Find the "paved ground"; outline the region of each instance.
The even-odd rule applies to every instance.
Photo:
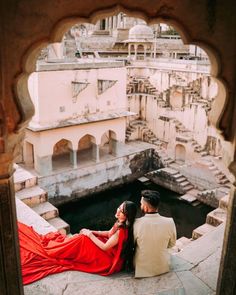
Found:
[[[181,252],[171,256],[171,262],[172,268],[169,273],[156,277],[143,279],[135,279],[132,274],[122,273],[116,274],[109,277],[105,277],[74,271],[69,271],[54,275],[51,275],[41,280],[24,287],[24,295],[117,295],[180,295],[211,295],[215,294],[224,230],[223,223],[212,232],[187,245]],[[16,200],[17,206],[17,215],[19,220],[35,227],[36,230],[43,234],[53,229],[48,223],[36,214],[31,213],[29,208],[19,200]]]

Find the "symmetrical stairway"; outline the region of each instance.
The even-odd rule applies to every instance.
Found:
[[[47,201],[47,193],[41,188],[37,185],[37,176],[34,175],[15,164],[16,170],[14,174],[14,178],[15,196],[22,201],[27,205],[34,211],[59,231],[64,234],[69,234],[70,228],[68,224],[59,217],[58,209]]]
[[[167,188],[180,194],[186,194],[186,193],[194,188],[192,184],[188,181],[188,179],[176,170],[168,167],[166,168],[162,168],[145,174],[145,178],[146,177],[155,183],[162,186]]]

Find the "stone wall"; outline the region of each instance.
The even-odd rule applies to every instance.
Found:
[[[152,169],[153,161],[153,149],[148,149],[143,151],[111,160],[102,163],[98,163],[88,167],[75,169],[58,173],[45,177],[39,177],[38,181],[39,185],[47,191],[51,203],[57,205],[71,201],[73,199],[80,198],[93,193],[102,191],[116,186],[122,184],[133,181],[146,173]],[[158,166],[158,162],[154,159],[155,168]]]

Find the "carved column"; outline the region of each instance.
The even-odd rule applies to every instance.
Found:
[[[96,161],[94,162],[98,163],[100,160],[99,149],[99,145],[98,145],[94,143],[92,143],[92,159]]]
[[[135,55],[134,60],[137,60],[137,49],[138,45],[136,43],[134,46],[135,51]]]
[[[113,139],[111,138],[109,142],[109,153],[113,155],[114,156],[119,156],[121,151],[122,146],[122,142],[118,141],[119,140]]]
[[[0,295],[23,295],[23,290],[21,276],[20,261],[19,252],[18,235],[16,223],[16,216],[15,199],[12,176],[0,179]]]
[[[146,55],[147,49],[147,45],[144,45],[144,60],[146,60]]]
[[[77,150],[70,150],[70,161],[73,167],[73,168],[77,168]]]
[[[128,44],[128,56],[130,59],[131,55],[131,46],[132,45]]]

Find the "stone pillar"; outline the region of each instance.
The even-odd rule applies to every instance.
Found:
[[[12,176],[3,178],[0,179],[0,294],[24,295],[23,291],[21,275],[20,260],[19,249],[18,234],[16,222],[16,217],[15,196],[13,184],[13,178]]]
[[[113,23],[112,21],[112,26],[114,30],[116,27],[116,20],[117,16],[113,16],[112,19]]]
[[[138,48],[137,44],[134,44],[135,54],[134,60],[137,60],[137,46]]]
[[[77,168],[77,150],[70,150],[70,163],[72,164],[73,168]]]
[[[117,17],[117,28],[120,28],[121,26],[121,14],[119,13]]]
[[[48,155],[48,156],[39,157],[39,156],[36,157],[35,168],[35,169],[39,174],[43,175],[47,175],[51,173],[52,171],[52,155]]]
[[[95,160],[95,161],[97,164],[100,160],[99,151],[99,145],[98,145],[94,143],[92,143],[92,159]]]
[[[119,156],[121,152],[121,150],[122,142],[115,140],[117,139],[112,139],[112,137],[109,142],[109,153],[110,153],[114,156]]]
[[[156,53],[157,45],[156,41],[157,42],[155,37],[153,48],[153,57],[155,60],[156,57]]]
[[[33,166],[34,162],[34,148],[32,144],[25,141],[23,144],[23,155],[24,163],[28,166]]]
[[[105,30],[108,30],[109,28],[109,19],[107,18],[105,18]]]
[[[129,42],[128,47],[128,56],[130,59],[131,55],[131,46]]]
[[[108,28],[109,30],[113,27],[111,25],[112,23],[112,18],[110,17],[107,19],[109,20],[108,23]]]
[[[147,47],[148,46],[144,45],[144,60],[146,60],[146,55]]]

